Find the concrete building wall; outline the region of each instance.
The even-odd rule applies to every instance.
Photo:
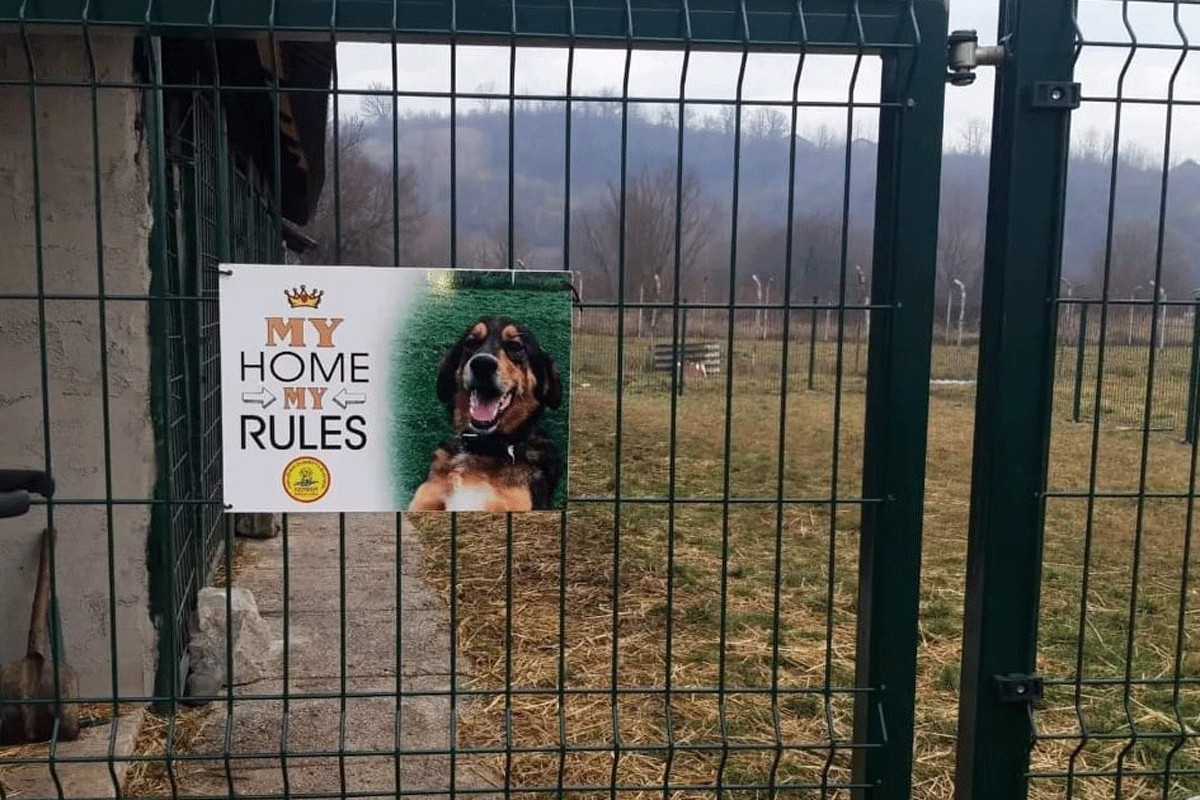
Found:
[[[148,505],[116,504],[107,512],[102,398],[107,390],[112,460],[111,497],[125,501],[151,498],[155,474],[150,392],[149,306],[145,301],[108,300],[102,329],[100,303],[95,299],[45,301],[48,388],[42,387],[38,304],[32,300],[0,300],[0,466],[42,468],[45,459],[43,395],[49,398],[49,450],[60,500],[99,500],[97,505],[56,505],[53,520],[58,531],[57,580],[67,658],[79,671],[84,695],[111,694],[114,644],[118,685],[124,696],[149,692],[153,684],[155,633],[149,615],[146,545],[150,514]],[[38,88],[36,131],[30,117],[30,91],[23,86],[0,86],[0,293],[36,293],[38,252],[35,240],[34,133],[40,174],[41,258],[45,293],[98,294],[101,267],[107,294],[146,295],[149,287],[148,252],[151,223],[147,153],[141,132],[140,93],[129,88],[100,88],[98,97],[101,246],[97,241],[91,91],[85,88]],[[40,507],[26,517],[0,521],[0,660],[22,656],[37,565],[38,537],[47,517]],[[41,80],[89,81],[89,61],[80,36],[36,35],[32,41],[36,75]],[[103,83],[133,81],[134,40],[126,35],[94,35],[96,78]],[[28,74],[24,44],[17,34],[0,33],[0,77],[25,79]],[[101,384],[101,329],[107,334],[108,386]],[[115,590],[110,593],[110,556]]]

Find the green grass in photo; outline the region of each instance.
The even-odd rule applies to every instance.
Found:
[[[390,392],[394,411],[392,437],[393,490],[399,507],[406,508],[416,489],[426,477],[433,453],[438,445],[453,433],[447,410],[436,399],[436,377],[442,358],[469,326],[483,316],[508,316],[528,327],[559,365],[563,394],[559,409],[547,410],[538,424],[554,441],[565,464],[568,450],[569,394],[572,298],[568,274],[552,272],[488,272],[431,270],[429,284],[411,301],[405,318],[400,322],[393,342]],[[553,503],[556,508],[566,504],[566,477],[559,483]]]

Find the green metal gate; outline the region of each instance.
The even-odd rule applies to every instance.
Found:
[[[40,36],[137,36],[135,80],[49,76],[31,55],[27,74],[4,87],[35,102],[62,86],[143,93],[152,219],[149,295],[158,472],[153,497],[76,498],[67,488],[51,503],[144,503],[154,510],[149,540],[152,608],[159,632],[154,706],[169,731],[161,755],[106,753],[108,764],[134,764],[134,793],[147,792],[146,774],[159,769],[164,792],[219,796],[235,791],[234,764],[266,757],[235,746],[237,721],[255,703],[282,703],[283,724],[273,796],[359,796],[353,764],[390,758],[396,777],[384,794],[475,793],[500,789],[467,785],[459,774],[467,762],[502,766],[504,792],[615,793],[778,792],[903,798],[910,794],[925,435],[945,62],[946,10],[934,0],[774,3],[596,3],[256,2],[28,2],[0,5],[0,15],[29,54]],[[487,96],[456,86],[455,58],[472,45],[506,47],[511,76],[519,54],[550,46],[565,54],[565,92],[507,92],[508,197],[493,213],[506,222],[504,266],[517,267],[516,103],[553,102],[563,113],[561,268],[570,270],[580,232],[573,224],[573,109],[603,102],[618,115],[618,206],[623,226],[628,211],[630,124],[645,99],[630,89],[631,63],[642,54],[664,49],[682,55],[679,95],[661,102],[677,119],[673,162],[675,244],[668,295],[648,300],[626,289],[626,240],[620,232],[615,294],[581,302],[581,313],[609,314],[616,326],[615,365],[594,401],[601,427],[578,440],[584,453],[569,510],[549,522],[454,520],[449,531],[421,531],[432,563],[444,558],[449,630],[449,688],[428,689],[404,680],[403,621],[384,637],[397,652],[393,688],[355,689],[347,554],[363,522],[337,518],[339,669],[333,689],[289,683],[293,586],[288,557],[309,521],[282,519],[283,685],[280,691],[185,696],[187,642],[198,589],[210,580],[214,556],[223,552],[224,582],[238,583],[232,525],[221,525],[217,459],[214,270],[220,258],[279,261],[292,190],[284,173],[296,145],[283,137],[288,99],[328,95],[333,120],[358,89],[301,84],[263,59],[264,80],[235,72],[239,38],[270,54],[293,41],[390,43],[393,85],[373,92],[396,103],[401,94],[394,45],[416,41],[450,46],[450,90],[422,93],[448,103],[449,171],[448,262],[466,266],[460,105]],[[786,334],[777,353],[776,388],[767,392],[775,444],[758,480],[746,482],[739,442],[754,430],[735,368],[702,390],[664,392],[655,403],[670,419],[657,438],[670,473],[646,482],[639,451],[646,440],[644,408],[625,390],[629,315],[647,309],[679,339],[684,313],[708,315],[729,354],[742,347],[741,317],[778,315],[785,329],[822,313],[835,327],[831,432],[820,447],[828,479],[796,480],[788,420],[802,392]],[[750,271],[739,248],[743,118],[751,107],[746,64],[768,53],[789,56],[792,97],[768,102],[792,132],[781,216],[788,232],[784,265],[793,262],[798,127],[809,109],[840,109],[846,132],[836,190],[834,294],[811,304],[786,268],[774,301],[741,296]],[[688,117],[715,103],[685,92],[690,62],[730,54],[738,77],[732,94],[716,99],[732,116],[728,255],[712,295],[698,301],[680,289],[689,268],[679,247]],[[542,557],[559,621],[536,647],[554,664],[549,680],[520,683],[527,650],[515,601],[531,554]],[[458,674],[488,630],[472,626],[474,584],[498,580],[503,596],[500,682]],[[333,206],[324,244],[333,261],[351,259],[339,124],[333,124],[326,194]],[[336,747],[288,745],[289,713],[325,699],[336,701]],[[714,483],[680,474],[695,458],[695,433],[686,422],[698,403],[715,412],[721,477]],[[617,98],[573,90],[574,62],[598,47],[616,54],[624,72]],[[347,719],[357,701],[392,702],[396,735],[381,748],[355,747]],[[604,618],[607,679],[574,674],[575,616]],[[873,208],[871,296],[860,293],[849,250],[851,205]],[[189,704],[215,700],[226,721],[215,752],[178,742]],[[415,741],[401,731],[408,707],[448,697],[449,742]],[[869,198],[852,197],[851,176],[864,159],[853,141],[862,120],[876,128],[875,187]],[[271,106],[276,135],[257,148],[240,144],[231,126],[254,103]],[[849,68],[840,96],[806,99],[800,88],[823,56]],[[341,778],[326,792],[296,789],[288,763],[332,759]],[[870,314],[866,390],[849,380],[850,328]],[[661,667],[646,670],[636,650],[644,612],[662,616]],[[402,763],[446,757],[448,786],[402,785]],[[467,702],[503,709],[495,732],[457,727]],[[582,701],[607,707],[607,734],[577,730],[574,706]],[[809,597],[816,630],[792,632],[788,602],[798,592]],[[521,736],[533,708],[559,720],[551,742]],[[746,595],[743,547],[753,540],[771,566],[757,565],[759,590]],[[214,759],[224,792],[187,785],[188,771]],[[653,582],[663,594],[658,612],[629,592],[630,581]],[[396,608],[404,604],[401,529],[394,521]],[[399,206],[393,206],[393,246],[387,262],[403,262]],[[143,699],[117,688],[90,699],[112,706]],[[796,648],[819,652],[809,677],[792,665]],[[709,529],[700,573],[685,541]],[[748,634],[768,645],[749,662],[739,639]],[[595,579],[605,584],[582,606],[573,593]],[[797,558],[821,566],[808,579],[790,574]],[[78,298],[38,293],[11,298],[48,304]],[[609,575],[585,575],[578,565],[599,556]],[[539,532],[557,545],[530,551],[527,537]],[[4,764],[36,763],[39,756],[5,754]],[[792,554],[801,530],[818,542]],[[497,548],[498,562],[473,561],[486,547]],[[392,198],[398,204],[399,161],[393,159]],[[400,150],[399,118],[393,115],[392,154]],[[65,745],[53,765],[72,763]],[[117,641],[115,603],[108,638]],[[548,757],[557,769],[534,769]]]

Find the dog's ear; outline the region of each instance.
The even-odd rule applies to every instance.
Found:
[[[548,351],[539,345],[535,348],[532,360],[532,364],[537,382],[537,397],[546,406],[552,409],[557,409],[561,403],[562,395],[561,382],[558,368],[556,362]]]
[[[451,350],[443,357],[437,374],[436,385],[436,394],[438,401],[448,408],[453,408],[455,397],[459,387],[458,382],[458,374],[464,350],[464,338],[460,337]]]

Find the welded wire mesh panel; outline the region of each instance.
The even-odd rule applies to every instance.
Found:
[[[1153,382],[1148,379],[1152,308],[1138,309],[1128,303],[1110,305],[1105,341],[1107,381],[1102,385],[1099,406],[1102,423],[1109,430],[1136,427],[1142,424],[1146,383],[1154,384],[1150,426],[1156,430],[1186,433],[1192,399],[1192,384],[1195,374],[1193,341],[1196,329],[1195,304],[1182,302],[1163,306],[1155,320],[1154,343],[1157,352]],[[1070,301],[1060,310],[1056,393],[1062,397],[1061,409],[1076,423],[1091,417],[1096,405],[1096,371],[1100,347],[1099,308],[1086,299],[1076,304]]]
[[[371,239],[359,234],[373,217],[335,197],[332,256],[346,263],[402,260],[386,235],[405,241],[409,259],[475,267],[571,269],[580,297],[575,343],[582,357],[572,377],[573,426],[570,510],[564,515],[412,523],[410,534],[425,552],[416,574],[448,601],[451,730],[445,789],[636,793],[771,790],[838,796],[856,783],[849,770],[852,751],[884,743],[852,737],[855,696],[871,691],[854,680],[855,522],[861,491],[862,384],[851,372],[852,335],[870,301],[856,292],[850,252],[869,260],[875,166],[870,131],[878,127],[879,60],[864,52],[843,56],[551,49],[485,47],[399,48],[392,86],[357,77],[340,61],[336,87],[345,180],[362,182],[373,174],[360,153],[383,151],[384,188],[391,168],[397,193],[376,198],[385,212],[424,200],[423,221],[393,211],[391,222],[413,227]],[[829,317],[823,391],[807,391],[788,328],[814,310]],[[824,212],[828,239],[808,269],[788,268],[800,227]],[[676,368],[655,351],[707,342],[720,352],[712,369]],[[360,48],[354,57],[364,63],[388,67],[388,50]],[[444,73],[412,78],[406,65],[426,58]],[[829,127],[821,146],[797,135],[802,123],[818,134],[820,119]],[[827,296],[818,306],[803,300],[820,280]],[[413,791],[428,789],[427,777],[403,771]],[[807,158],[822,174],[807,181],[798,168]],[[420,141],[427,156],[414,162],[405,152]]]
[[[181,87],[164,93],[167,184],[162,218],[166,260],[155,266],[169,300],[157,308],[167,332],[165,371],[167,427],[167,502],[151,543],[152,570],[159,582],[153,600],[162,610],[163,644],[172,656],[159,662],[157,692],[182,691],[186,680],[187,648],[194,629],[197,593],[212,582],[215,561],[224,542],[221,482],[219,348],[216,307],[221,215],[226,215],[230,231],[229,249],[235,259],[272,263],[280,259],[281,241],[272,234],[272,217],[262,184],[234,165],[228,165],[232,178],[226,191],[220,186],[220,138],[211,93]]]
[[[193,420],[192,393],[195,383],[189,355],[195,344],[192,331],[187,324],[187,308],[177,303],[160,308],[158,322],[166,336],[163,368],[166,374],[165,418],[162,423],[166,430],[166,479],[173,486],[171,494],[182,499],[192,497],[192,488],[196,486],[192,429]],[[186,503],[159,508],[159,537],[154,547],[160,573],[171,576],[175,588],[155,598],[173,633],[165,637],[173,659],[177,664],[186,645],[186,626],[196,594],[206,580],[207,538],[197,524],[198,507]],[[166,292],[182,296],[186,279],[183,265],[188,246],[181,242],[182,227],[177,208],[169,208],[162,221],[166,234],[165,261],[158,270]],[[182,180],[182,176],[177,171],[166,178],[174,185]]]
[[[1073,116],[1058,327],[1060,347],[1045,508],[1045,564],[1041,589],[1040,666],[1048,679],[1047,698],[1035,714],[1036,740],[1030,763],[1030,797],[1192,797],[1200,786],[1200,689],[1194,579],[1193,512],[1196,496],[1196,449],[1188,419],[1195,415],[1195,271],[1191,197],[1197,189],[1194,171],[1198,64],[1191,53],[1200,30],[1200,7],[1182,2],[1080,2],[1077,11],[1076,79],[1082,81],[1083,103]]]
[[[118,644],[155,665],[157,677],[88,673],[83,694],[113,712],[155,701],[129,745],[112,735],[102,759],[123,796],[316,797],[545,793],[614,797],[788,794],[807,798],[910,795],[918,591],[945,49],[945,8],[934,0],[723,4],[306,2],[214,3],[26,4],[10,14],[14,55],[79,48],[81,62],[5,72],[2,90],[27,105],[58,89],[81,89],[115,133],[141,143],[132,160],[96,156],[79,175],[99,187],[124,167],[135,174],[122,198],[143,226],[117,227],[100,209],[77,225],[124,236],[119,265],[146,280],[131,292],[28,289],[4,297],[37,306],[36,324],[53,335],[66,323],[39,311],[59,301],[144,310],[150,325],[122,327],[124,352],[146,352],[152,368],[129,392],[149,410],[142,485],[96,493],[65,482],[54,505],[151,508],[154,525],[110,533],[104,579],[119,580],[112,556],[150,542],[149,620],[113,605],[95,640],[115,651],[123,613],[135,620]],[[565,512],[420,520],[360,515],[287,516],[240,541],[222,520],[216,295],[219,262],[286,260],[311,263],[567,270],[576,288],[570,498]],[[45,766],[52,758],[43,750],[0,753],[0,770]],[[62,425],[54,380],[41,379],[44,428]],[[37,125],[20,138],[27,168],[46,157]],[[117,442],[132,423],[107,413],[96,418]],[[105,105],[107,96],[136,98],[123,117]],[[74,765],[69,745],[58,744],[56,769]],[[119,579],[135,581],[142,565],[126,559]]]

